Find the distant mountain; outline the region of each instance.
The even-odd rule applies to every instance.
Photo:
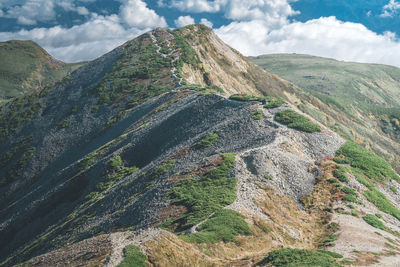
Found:
[[[16,41],[0,42],[0,102],[8,100],[13,97],[18,96],[24,93],[29,92],[60,80],[69,73],[81,65],[83,63],[71,64],[67,64],[51,57],[45,50],[35,43],[31,41]]]
[[[302,88],[306,94],[302,96],[299,94],[301,101],[297,107],[347,137],[357,141],[367,147],[371,147],[375,152],[384,157],[400,172],[400,69],[395,67],[385,65],[353,63],[305,55],[291,54],[276,54],[249,58],[255,63]]]
[[[338,266],[351,263],[359,265],[378,261],[396,266],[400,261],[397,255],[400,214],[399,177],[387,162],[353,142],[346,140],[291,105],[304,93],[296,86],[262,69],[225,44],[208,28],[202,25],[192,25],[177,30],[157,29],[128,42],[105,55],[80,67],[58,82],[12,100],[0,109],[0,266],[53,266],[284,266],[288,264],[314,266]]]

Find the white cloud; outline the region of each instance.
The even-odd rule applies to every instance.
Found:
[[[205,18],[203,18],[200,20],[200,24],[202,24],[210,28],[214,27],[213,26],[213,23]]]
[[[289,3],[292,0],[249,0],[245,1],[241,0],[216,0],[212,1],[204,0],[171,0],[168,5],[163,1],[158,3],[164,6],[167,5],[172,8],[176,8],[182,11],[197,13],[205,12],[214,13],[219,12],[223,13],[226,18],[238,21],[263,20],[271,26],[269,27],[279,27],[287,23],[289,17],[299,13],[293,10]]]
[[[36,25],[37,21],[46,22],[55,19],[56,14],[54,10],[54,5],[53,1],[41,0],[28,0],[24,5],[20,6],[15,6],[11,7],[5,12],[4,17],[17,19],[18,23],[26,25]]]
[[[327,17],[308,21],[304,23],[298,22],[288,24],[278,29],[270,30],[267,24],[261,20],[255,20],[247,22],[235,22],[216,30],[217,34],[226,42],[246,55],[256,55],[272,53],[301,53],[333,58],[341,60],[374,63],[379,63],[400,66],[400,44],[393,33],[387,33],[379,35],[369,30],[364,26],[360,24],[340,21],[333,17]]]
[[[400,3],[395,1],[396,0],[390,0],[388,4],[383,7],[383,13],[379,16],[384,17],[392,17],[397,13],[400,8]]]
[[[183,27],[187,25],[193,24],[195,23],[194,19],[190,16],[180,16],[179,18],[174,21],[175,25],[180,28],[181,27]]]
[[[90,14],[90,20],[80,25],[76,25],[70,28],[63,28],[59,26],[48,28],[35,28],[31,30],[21,30],[17,32],[0,32],[0,40],[3,41],[12,39],[33,40],[43,47],[57,58],[68,62],[72,62],[93,59],[134,38],[141,34],[154,28],[167,26],[164,18],[157,15],[153,10],[149,9],[143,1],[139,0],[126,0],[121,6],[120,13],[107,16],[103,16],[93,13]],[[72,10],[76,8],[77,12],[86,13],[85,9],[77,10],[80,8],[73,5],[64,4],[64,8]]]
[[[204,0],[172,0],[169,4],[170,7],[173,7],[179,9],[180,11],[193,12],[195,13],[210,12],[212,13],[220,11],[223,5],[224,6],[229,1],[225,0],[216,0],[212,1]],[[159,1],[159,5],[161,6],[168,5],[163,2],[164,1]]]
[[[55,20],[56,16],[55,7],[58,6],[62,8],[66,11],[76,12],[81,15],[88,15],[89,11],[85,7],[81,6],[76,6],[74,2],[76,0],[27,0],[24,4],[20,5],[14,5],[9,7],[4,11],[0,12],[0,16],[17,19],[17,23],[24,25],[35,25],[39,22],[47,22]]]
[[[148,8],[146,3],[141,0],[124,0],[120,8],[120,16],[123,22],[127,24],[128,26],[132,26],[140,28],[153,27],[166,27],[167,23],[163,17],[158,16],[154,10]]]

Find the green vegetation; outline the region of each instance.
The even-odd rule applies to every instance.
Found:
[[[346,186],[342,188],[341,191],[346,194],[346,195],[342,197],[342,201],[343,200],[350,202],[356,202],[357,200],[358,195],[355,190],[349,187]]]
[[[397,193],[398,190],[397,189],[395,186],[391,186],[389,187],[392,192]]]
[[[375,64],[364,64],[340,61],[312,56],[295,54],[277,54],[249,58],[254,62],[268,71],[277,75],[297,85],[300,89],[296,95],[303,104],[298,107],[321,122],[328,125],[337,132],[351,139],[362,139],[365,143],[370,145],[372,150],[384,158],[400,173],[400,146],[393,146],[393,142],[399,143],[400,129],[400,99],[397,95],[400,76],[400,69],[395,67]],[[378,125],[372,129],[370,125]]]
[[[261,262],[261,265],[268,264],[272,266],[291,267],[302,267],[307,266],[322,267],[326,267],[341,266],[336,261],[332,254],[331,254],[317,250],[291,249],[288,249],[280,249],[269,253],[267,257]]]
[[[152,174],[152,178],[157,178],[167,173],[172,169],[175,164],[176,160],[169,160],[156,169]]]
[[[359,182],[366,186],[369,190],[364,191],[363,195],[381,211],[391,215],[400,220],[400,212],[390,201],[384,194],[379,191],[369,179],[379,182],[383,182],[387,179],[393,179],[397,181],[400,179],[387,162],[373,153],[365,149],[351,141],[348,141],[335,153],[339,156],[345,156],[340,158],[339,160],[352,166],[346,169],[353,174]]]
[[[348,182],[349,180],[347,176],[346,177],[346,172],[345,168],[341,167],[343,166],[337,165],[336,164],[335,169],[333,172],[334,177],[336,177],[339,181],[344,182]]]
[[[173,204],[182,205],[186,206],[189,210],[189,212],[171,223],[181,230],[187,229],[205,219],[214,212],[221,210],[224,207],[234,202],[236,198],[236,187],[237,179],[229,176],[230,169],[234,166],[235,158],[235,154],[222,154],[223,161],[216,167],[207,172],[201,179],[192,178],[188,178],[180,182],[180,184],[173,188],[169,194]]]
[[[393,170],[390,164],[383,159],[372,152],[367,150],[355,143],[351,141],[347,141],[336,153],[337,155],[341,155],[345,156],[344,161],[352,166],[352,167],[360,169],[363,173],[373,180],[383,182],[385,178],[391,180],[393,179],[400,182],[400,178]]]
[[[140,248],[136,246],[132,245],[129,245],[124,248],[124,260],[117,266],[120,267],[146,267],[147,256],[141,252]]]
[[[274,178],[270,175],[266,174],[264,176],[265,179],[270,180],[272,181],[273,179]]]
[[[289,109],[286,109],[276,114],[275,119],[277,121],[288,126],[290,128],[291,128],[302,131],[312,133],[321,131],[321,129],[319,125],[313,123],[307,118],[297,113],[293,110]]]
[[[208,133],[205,137],[196,144],[195,147],[199,149],[206,148],[211,146],[217,142],[219,137],[218,134],[214,133]]]
[[[110,161],[110,165],[111,171],[117,171],[122,168],[123,163],[122,158],[119,156],[117,156],[113,158]]]
[[[36,93],[31,94],[15,98],[12,102],[4,106],[2,106],[2,110],[0,110],[0,144],[21,125],[30,122],[33,116],[37,112],[43,107],[43,103],[40,100],[40,96]]]
[[[264,104],[264,108],[269,109],[277,108],[282,106],[285,102],[285,100],[281,98],[272,98],[265,106]]]
[[[379,219],[377,216],[371,214],[367,214],[369,215],[363,216],[363,220],[369,224],[374,227],[382,230],[386,230],[387,228]]]
[[[254,110],[256,111],[252,111],[252,118],[255,120],[261,120],[263,116],[263,111],[261,110]]]
[[[63,120],[59,122],[58,121],[57,126],[60,128],[66,128],[70,126],[71,122],[70,120]]]
[[[261,101],[265,100],[265,97],[261,97],[257,96],[242,94],[234,94],[229,97],[229,99],[239,101],[245,102],[250,101],[257,101],[261,102]]]
[[[5,186],[17,180],[17,179],[22,173],[24,168],[29,162],[32,158],[35,152],[36,152],[36,148],[31,146],[32,140],[31,136],[15,142],[3,155],[0,159],[0,169],[4,167],[5,172],[5,176],[0,177],[0,186]]]
[[[387,199],[385,195],[380,192],[375,188],[374,188],[364,191],[364,195],[367,199],[369,201],[375,205],[378,209],[384,212],[393,216],[399,220],[400,220],[400,211]]]
[[[251,235],[252,232],[247,222],[244,221],[243,216],[239,213],[232,210],[223,209],[218,211],[209,219],[198,227],[198,232],[193,234],[187,235],[182,237],[182,239],[188,242],[205,243],[215,243],[221,241],[228,242],[232,242],[236,241],[236,235]]]
[[[38,88],[42,88],[61,80],[69,72],[82,65],[81,63],[75,64],[66,64],[51,58],[49,54],[37,44],[31,41],[8,41],[6,42],[0,42],[0,56],[1,60],[0,71],[0,100],[9,100],[10,98],[19,96],[23,93],[29,93]]]

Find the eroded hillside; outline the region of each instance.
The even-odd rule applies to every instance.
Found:
[[[334,130],[368,148],[372,149],[391,163],[396,170],[400,171],[400,154],[399,135],[400,131],[399,124],[400,115],[399,111],[400,105],[400,69],[395,67],[375,64],[365,64],[346,62],[312,56],[291,54],[279,54],[275,55],[268,55],[252,58],[251,60],[271,72],[297,85],[301,90],[297,91],[297,97],[302,100],[297,103],[299,108]]]

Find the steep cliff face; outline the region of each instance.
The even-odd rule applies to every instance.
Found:
[[[386,257],[384,237],[395,241],[398,203],[395,191],[400,180],[387,163],[363,150],[359,153],[373,159],[373,171],[354,161],[353,149],[362,149],[297,111],[276,96],[294,97],[295,86],[258,68],[219,40],[207,27],[195,25],[176,30],[157,29],[135,39],[94,61],[88,63],[54,86],[17,99],[3,107],[0,125],[4,126],[0,134],[0,194],[0,255],[1,265],[8,266],[19,263],[35,266],[67,265],[72,266],[116,266],[124,260],[138,266],[145,264],[157,266],[246,266],[254,264],[273,264],[266,256],[272,251],[285,247],[307,249],[303,251],[291,250],[288,253],[305,253],[325,263],[337,264],[337,255],[326,251],[337,239],[338,247],[332,248],[354,262],[359,255],[349,248],[362,250],[360,261],[376,254]],[[348,220],[355,220],[361,229],[371,227],[362,217],[352,217],[350,211],[362,215],[377,213],[381,209],[385,227],[373,234],[376,247],[347,246]],[[384,205],[375,201],[383,191]],[[232,93],[248,94],[229,98]],[[346,234],[341,240],[340,230]],[[374,176],[378,170],[381,176]]]

